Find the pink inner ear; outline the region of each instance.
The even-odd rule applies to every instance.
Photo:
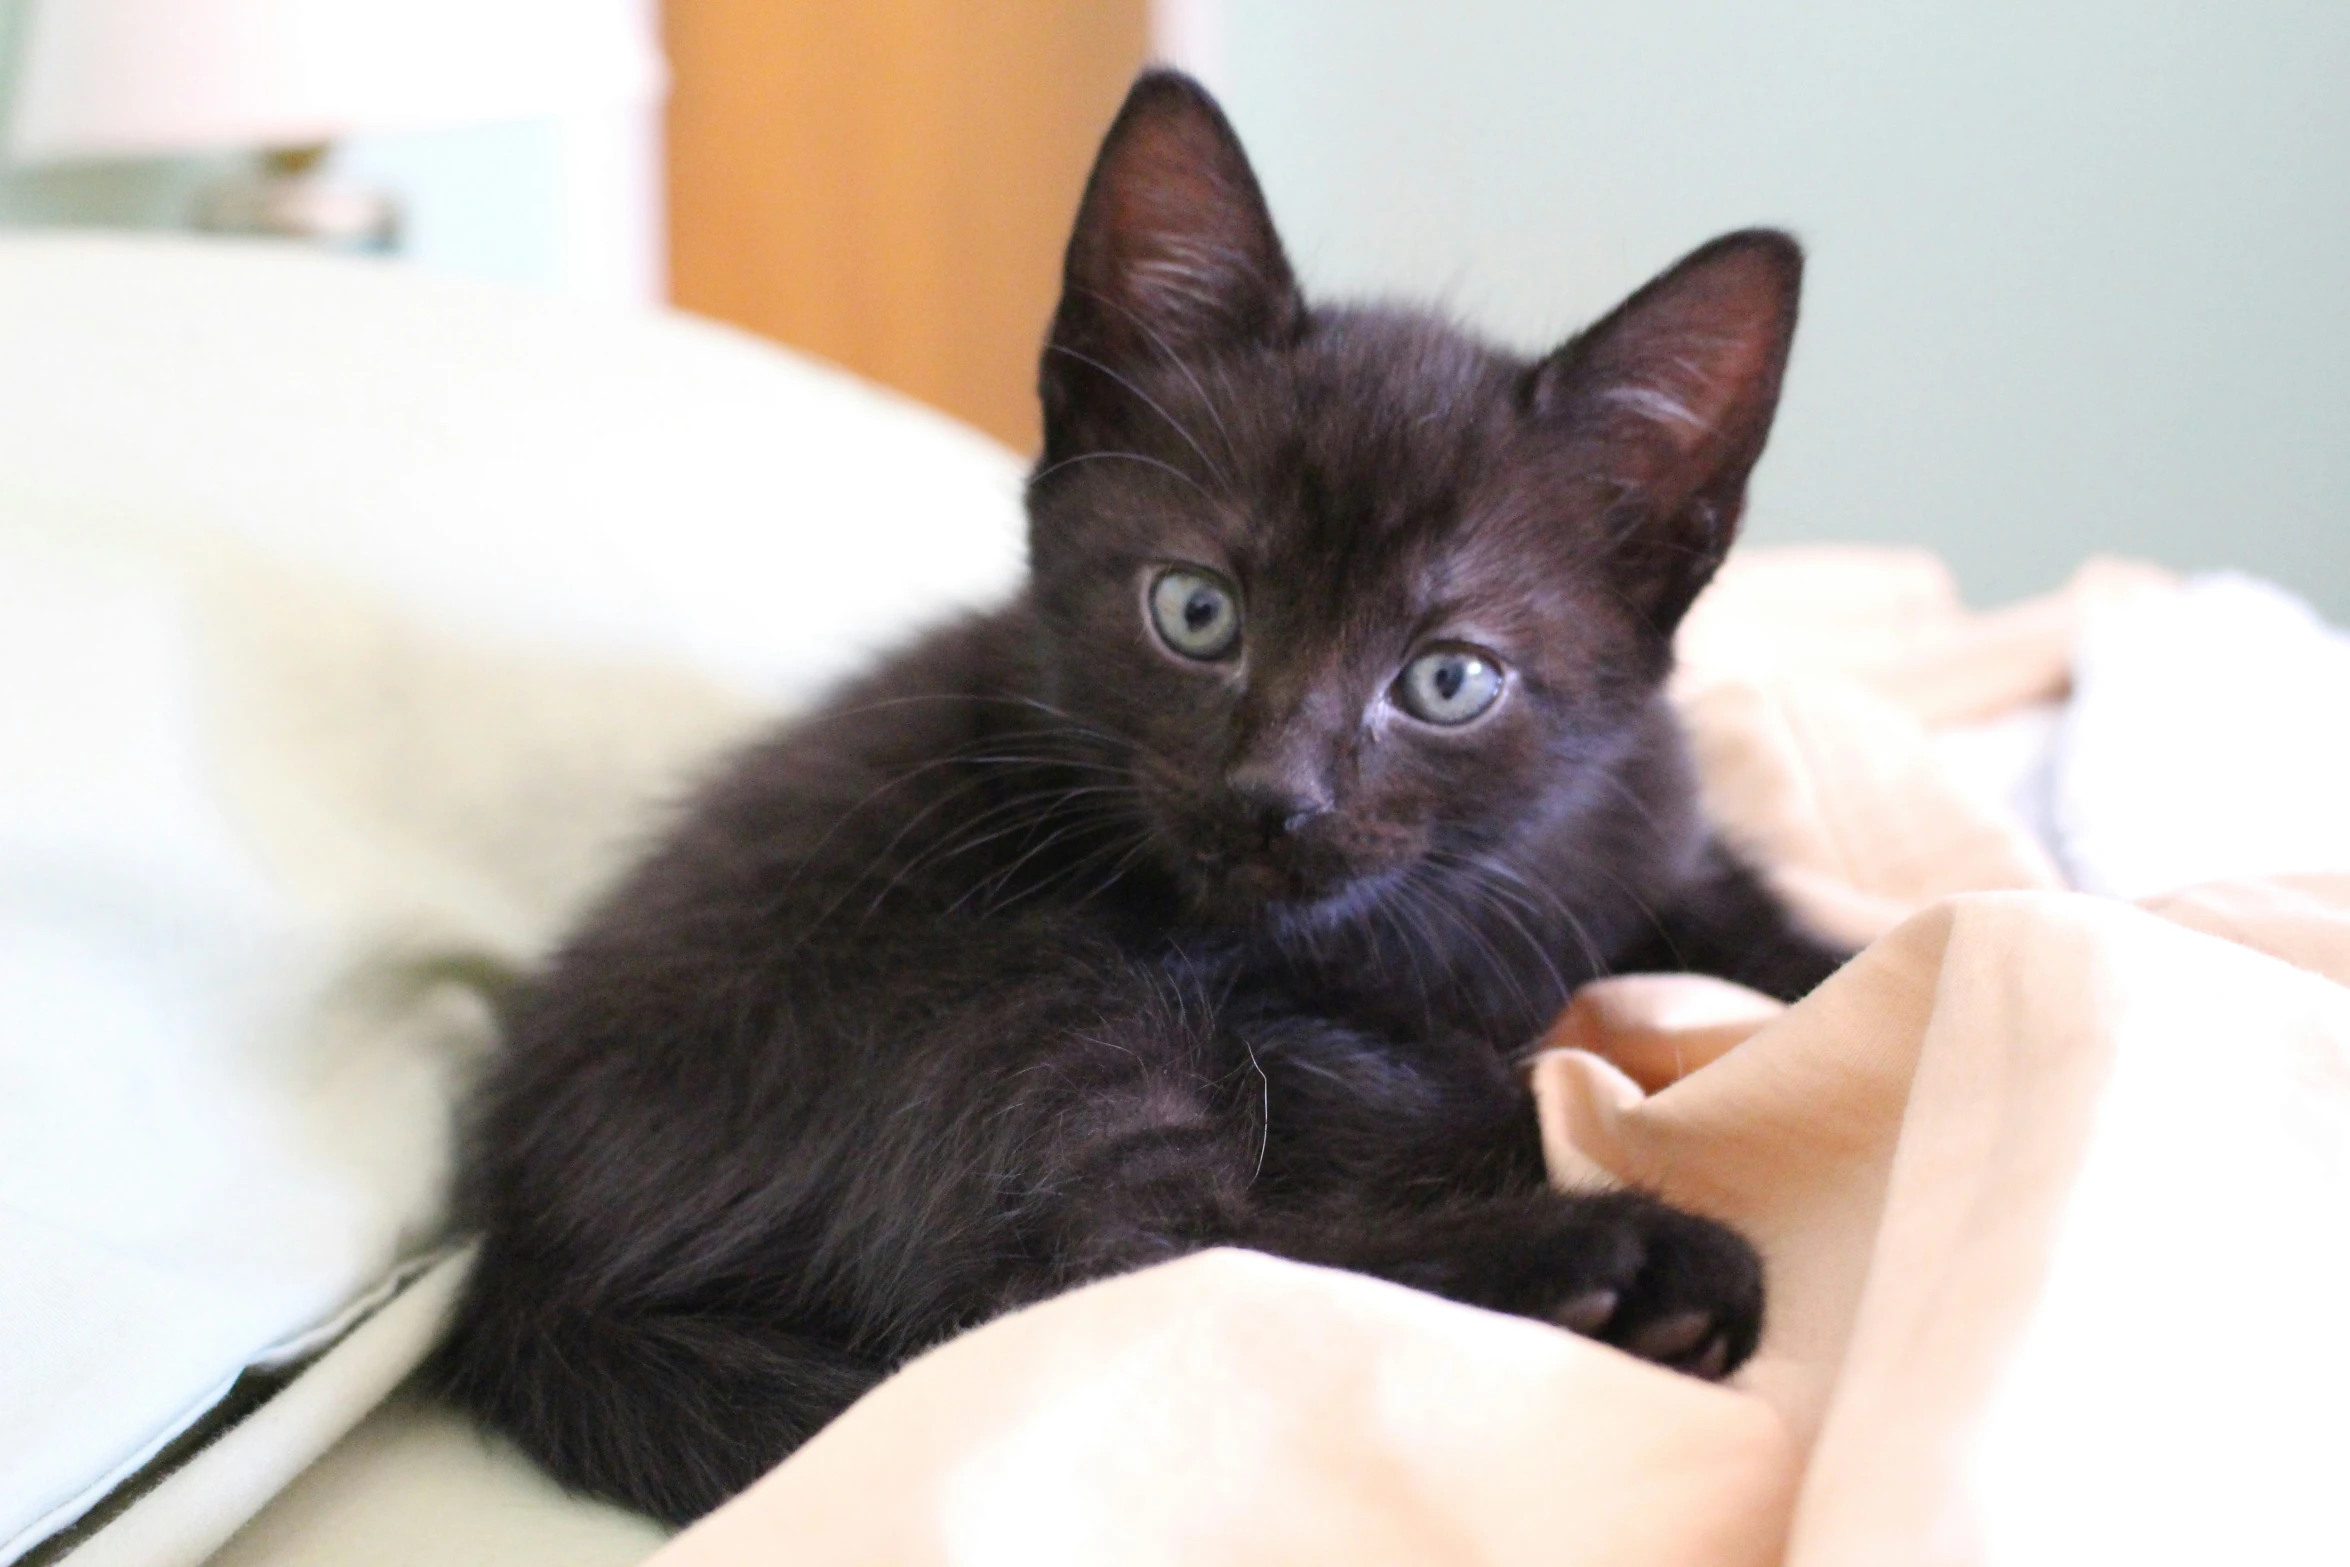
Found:
[[[1142,154],[1147,172],[1120,187],[1113,216],[1113,266],[1126,303],[1146,319],[1196,322],[1210,329],[1238,324],[1228,320],[1235,294],[1261,265],[1217,233],[1226,210],[1248,197],[1227,191],[1211,173],[1188,161],[1181,149],[1172,160],[1153,149]]]
[[[1212,103],[1188,82],[1145,77],[1109,134],[1080,212],[1068,258],[1067,288],[1057,341],[1114,359],[1161,357],[1232,338],[1279,331],[1295,306],[1294,281],[1244,153]]]
[[[1692,329],[1640,343],[1639,357],[1626,379],[1601,391],[1600,400],[1655,425],[1678,452],[1692,451],[1734,414],[1742,400],[1776,382],[1772,364],[1774,333],[1759,329],[1730,333]]]
[[[1766,407],[1775,396],[1781,353],[1777,319],[1768,300],[1708,301],[1708,305],[1759,306],[1767,313],[1739,330],[1708,311],[1709,319],[1688,323],[1685,315],[1649,323],[1632,323],[1619,352],[1606,356],[1622,368],[1599,393],[1600,400],[1653,426],[1679,453],[1692,452],[1724,425],[1744,425],[1749,407],[1759,401]]]
[[[1740,445],[1758,438],[1775,404],[1794,312],[1795,253],[1787,242],[1731,240],[1704,249],[1642,289],[1586,336],[1578,379],[1602,408],[1635,423],[1641,444],[1659,443],[1675,458],[1691,456],[1719,438]]]
[[[1602,400],[1666,428],[1668,434],[1677,436],[1686,433],[1692,443],[1713,427],[1718,411],[1699,412],[1687,397],[1657,386],[1630,385],[1612,388],[1602,393]]]

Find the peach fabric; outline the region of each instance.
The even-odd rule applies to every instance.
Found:
[[[1785,1558],[1790,1563],[2244,1560],[2350,1561],[2350,1522],[2337,1503],[2349,1454],[2350,1366],[2308,1344],[2330,1339],[2350,1267],[2350,879],[2196,889],[2150,913],[2073,894],[1969,894],[1912,918],[1811,996],[1714,1061],[1650,1097],[1600,1054],[1559,1049],[1534,1065],[1547,1146],[1556,1167],[1641,1184],[1739,1226],[1765,1250],[1773,1289],[1767,1338],[1737,1385],[1773,1406],[1809,1457]],[[2213,1295],[2185,1281],[2234,1264],[2250,1272]],[[1611,988],[1652,981],[1611,981],[1586,993],[1575,1010],[1600,1011]]]
[[[1726,1567],[1764,1563],[1793,1497],[1794,1448],[1778,1416],[1762,1401],[1665,1373],[1535,1324],[1466,1310],[1393,1285],[1222,1250],[1095,1286],[991,1325],[916,1363],[876,1391],[750,1492],[685,1534],[655,1560],[667,1567],[758,1562],[1277,1563],[1582,1562]]]
[[[2145,909],[2054,890],[2020,830],[1938,786],[1929,749],[1886,760],[1894,737],[2061,690],[2064,630],[2096,593],[2163,590],[2149,575],[2103,567],[2036,607],[1970,619],[1916,558],[1850,552],[1728,580],[1695,621],[1683,699],[1693,704],[1709,785],[1822,906],[1881,927],[1856,961],[1792,1009],[1710,979],[1633,975],[1586,988],[1529,1066],[1554,1177],[1566,1186],[1632,1182],[1740,1226],[1766,1254],[1772,1306],[1761,1351],[1728,1387],[1706,1387],[1565,1334],[1354,1277],[1235,1252],[1210,1253],[1093,1287],[987,1326],[913,1363],[742,1497],[669,1545],[662,1567],[848,1562],[1229,1562],[1767,1564],[2350,1561],[2350,1361],[2333,1344],[2350,1286],[2350,877],[2194,888]],[[1755,629],[1792,616],[1813,646]],[[1834,605],[1841,631],[1788,606]]]

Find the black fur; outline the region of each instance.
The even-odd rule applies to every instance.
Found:
[[[438,1369],[454,1395],[573,1487],[684,1521],[747,1485],[908,1356],[999,1313],[1108,1274],[1224,1243],[1365,1271],[1475,1304],[1557,1321],[1699,1374],[1722,1375],[1752,1351],[1762,1319],[1760,1263],[1738,1236],[1644,1196],[1553,1194],[1514,1060],[1581,982],[1624,966],[1698,966],[1794,997],[1835,966],[1700,821],[1679,736],[1660,694],[1673,626],[1727,549],[1775,401],[1794,318],[1800,254],[1783,235],[1735,234],[1696,253],[1553,356],[1528,364],[1414,312],[1306,306],[1230,129],[1196,86],[1163,73],[1142,79],[1110,134],[1081,211],[1043,371],[1048,441],[1031,486],[1032,584],[1001,612],[935,633],[728,769],[527,990],[481,1098],[461,1198],[483,1246]],[[1508,673],[1493,710],[1459,729],[1423,724],[1398,704],[1398,670],[1428,646],[1471,646]],[[1187,660],[1151,629],[1150,586],[1169,564],[1212,571],[1237,593],[1243,633],[1227,657]]]

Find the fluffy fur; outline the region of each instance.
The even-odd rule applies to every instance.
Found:
[[[1674,624],[1727,550],[1775,402],[1794,321],[1800,254],[1780,234],[1736,234],[1698,251],[1554,355],[1529,363],[1409,310],[1308,308],[1229,126],[1195,85],[1163,73],[1143,78],[1110,133],[1081,209],[1041,375],[1048,440],[1031,485],[1032,583],[1001,611],[936,632],[725,769],[523,995],[478,1103],[461,1198],[483,1246],[438,1371],[451,1393],[571,1486],[682,1521],[747,1485],[908,1356],[995,1315],[1094,1278],[1224,1243],[1360,1270],[1482,1306],[1547,1319],[1705,1376],[1726,1374],[1752,1350],[1762,1319],[1760,1263],[1736,1234],[1641,1195],[1552,1193],[1514,1060],[1582,981],[1622,968],[1697,967],[1794,997],[1836,965],[1704,826],[1662,688]],[[1225,656],[1187,659],[1152,626],[1151,590],[1171,565],[1226,585],[1242,632]],[[1414,718],[1397,681],[1413,658],[1471,648],[1504,677],[1492,710],[1458,727]]]

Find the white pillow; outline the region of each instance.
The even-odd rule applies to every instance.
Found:
[[[1006,593],[1020,570],[1017,460],[941,417],[734,333],[252,245],[41,236],[0,241],[0,1113],[0,1562],[65,1525],[214,1404],[243,1367],[297,1351],[437,1230],[451,1099],[491,1031],[481,981],[527,964],[645,828],[645,806],[721,743],[827,683],[920,621]]]
[[[0,518],[242,538],[274,556],[323,564],[405,602],[435,605],[509,633],[555,633],[593,645],[662,650],[768,690],[796,692],[852,666],[871,643],[949,605],[990,599],[1013,584],[1021,560],[1020,463],[1004,448],[935,412],[727,328],[677,315],[638,314],[407,272],[392,263],[331,259],[264,243],[30,235],[0,241]]]

